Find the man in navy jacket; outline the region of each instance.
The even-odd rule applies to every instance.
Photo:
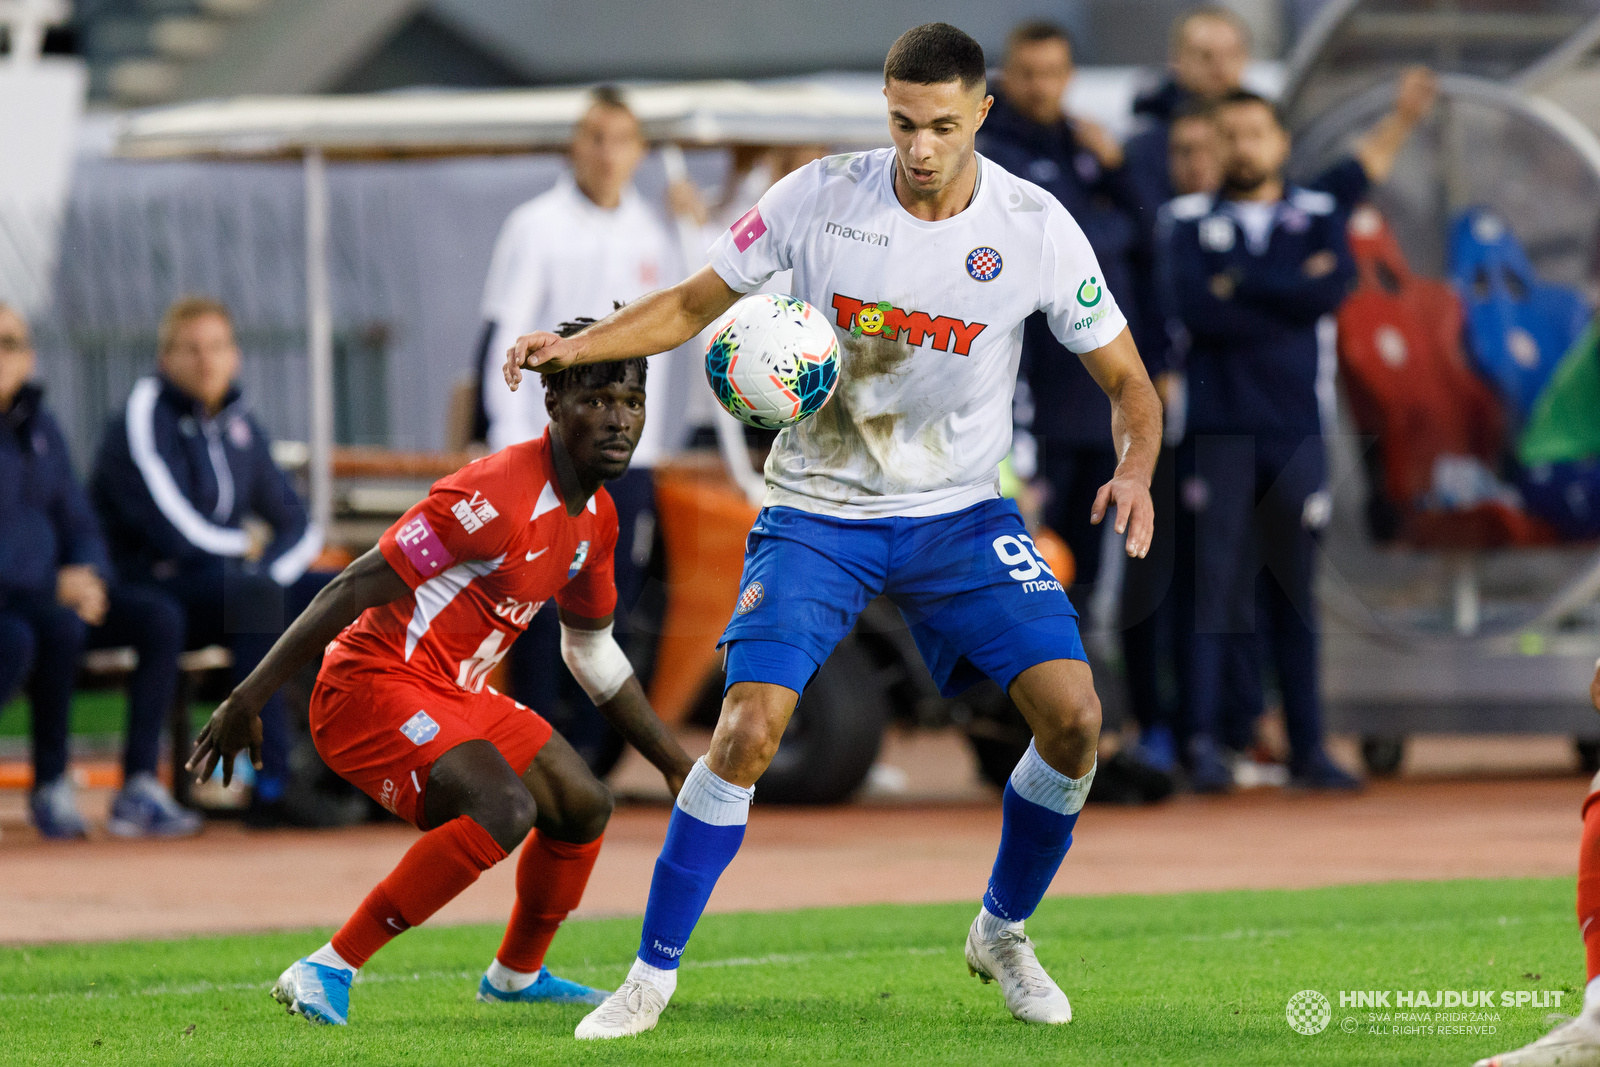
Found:
[[[184,631],[181,612],[157,592],[116,583],[98,521],[74,475],[63,434],[43,402],[43,388],[30,382],[36,361],[25,321],[13,310],[0,304],[0,704],[26,681],[33,745],[34,785],[29,806],[34,824],[46,838],[79,838],[88,832],[67,774],[69,710],[81,652],[88,645],[134,645],[139,658],[129,692],[129,723],[124,755],[124,786],[113,802],[109,830],[120,836],[180,836],[199,830],[199,818],[177,806],[156,778],[161,724],[172,699]]]
[[[1039,185],[1058,199],[1084,230],[1105,276],[1099,281],[1113,292],[1134,330],[1141,353],[1163,350],[1139,334],[1144,320],[1135,312],[1128,258],[1139,234],[1130,212],[1135,204],[1123,171],[1121,149],[1108,133],[1088,120],[1068,117],[1061,100],[1073,75],[1071,45],[1065,31],[1047,21],[1021,23],[1009,36],[999,92],[976,141],[980,153],[1009,171]],[[1081,363],[1054,338],[1042,313],[1025,321],[1021,374],[1028,380],[1034,414],[1028,427],[1039,446],[1038,471],[1052,488],[1043,520],[1071,546],[1077,565],[1074,602],[1082,604],[1098,574],[1103,528],[1088,521],[1095,494],[1116,467],[1109,401]]]
[[[1350,788],[1359,784],[1330,761],[1323,750],[1313,584],[1317,532],[1327,521],[1326,466],[1316,388],[1319,358],[1317,322],[1341,303],[1355,276],[1344,233],[1347,216],[1330,193],[1287,187],[1281,177],[1290,142],[1271,103],[1241,89],[1218,103],[1215,115],[1224,155],[1223,192],[1180,197],[1163,208],[1158,230],[1159,280],[1169,314],[1187,331],[1188,437],[1178,453],[1181,504],[1195,514],[1194,587],[1179,592],[1195,620],[1191,670],[1191,775],[1198,788],[1224,789],[1231,779],[1215,748],[1224,664],[1256,631],[1256,577],[1266,569],[1263,618],[1282,693],[1291,749],[1290,780],[1309,787]]]
[[[180,601],[186,612],[189,647],[222,642],[233,651],[235,679],[242,679],[259,662],[286,624],[285,590],[299,581],[322,548],[321,532],[308,524],[306,509],[290,483],[272,462],[269,439],[248,410],[235,383],[241,360],[227,308],[207,298],[187,297],[176,301],[164,315],[159,332],[158,376],[138,380],[123,413],[110,421],[96,457],[92,488],[118,570],[125,579],[154,585]],[[256,782],[253,815],[262,824],[280,820],[290,740],[281,698],[275,696],[263,710],[263,768]]]

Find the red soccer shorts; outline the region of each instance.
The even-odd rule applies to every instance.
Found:
[[[310,704],[310,729],[317,751],[329,767],[399,817],[424,830],[423,797],[431,765],[442,755],[467,740],[484,739],[491,742],[520,777],[552,735],[553,727],[533,710],[486,686],[479,694],[422,684],[410,673],[387,664],[358,665],[349,658],[329,659],[316,684]]]

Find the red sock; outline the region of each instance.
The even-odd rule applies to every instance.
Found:
[[[1600,802],[1600,787],[1589,792],[1583,807],[1583,827],[1578,865],[1577,904],[1578,919],[1586,950],[1588,979],[1593,979],[1600,974]]]
[[[354,967],[362,967],[373,954],[397,934],[424,921],[477,880],[481,873],[508,856],[486,830],[468,816],[462,816],[425,833],[406,853],[394,870],[370,892],[361,905],[332,938],[333,949]]]
[[[560,924],[580,902],[604,838],[583,844],[574,844],[556,841],[535,830],[525,842],[517,868],[517,897],[503,942],[496,956],[502,966],[521,973],[535,973],[541,968],[547,950]]]

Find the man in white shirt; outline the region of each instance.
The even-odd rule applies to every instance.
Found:
[[[817,416],[781,432],[767,464],[767,504],[750,533],[739,605],[725,634],[729,686],[708,757],[698,761],[679,794],[652,886],[638,958],[620,988],[576,1028],[578,1038],[615,1038],[652,1029],[675,987],[678,963],[712,888],[741,842],[754,784],[771,761],[803,687],[871,598],[884,592],[899,606],[935,678],[950,695],[986,674],[1010,692],[1036,735],[1005,789],[1001,846],[981,909],[968,934],[965,959],[972,974],[999,981],[1011,1014],[1027,1022],[1064,1023],[1072,1018],[1067,998],[1041,966],[1022,927],[1057,872],[1093,776],[1101,712],[1072,608],[1059,581],[1039,557],[1014,505],[1000,498],[997,467],[1011,447],[1011,409],[1024,319],[1038,310],[1110,397],[1118,468],[1093,505],[1095,522],[1114,504],[1130,556],[1146,552],[1152,532],[1149,484],[1161,436],[1159,402],[1084,232],[1051,195],[978,156],[973,140],[989,108],[982,49],[957,27],[935,22],[904,33],[888,53],[884,79],[894,149],[825,158],[787,175],[718,241],[707,267],[679,286],[645,297],[569,341],[542,334],[520,338],[507,358],[506,377],[672,348],[783,268],[793,270],[792,292],[833,319],[844,356],[837,392]]]
[[[571,169],[551,189],[516,208],[501,228],[490,263],[482,305],[489,354],[483,368],[482,399],[488,418],[487,442],[492,451],[541,436],[548,421],[540,392],[512,393],[499,372],[498,358],[521,334],[554,330],[559,323],[586,317],[598,319],[610,313],[618,301],[625,303],[681,278],[680,258],[661,216],[644,201],[631,182],[648,149],[639,122],[618,90],[602,86],[575,128],[570,154]],[[649,467],[676,443],[662,440],[671,423],[662,401],[651,403],[647,427],[634,463]]]
[[[518,207],[503,224],[491,261],[483,297],[484,343],[480,354],[482,402],[488,420],[487,441],[492,451],[542,436],[548,423],[542,389],[512,393],[497,368],[496,359],[520,334],[556,330],[562,322],[602,318],[622,303],[682,278],[681,252],[674,245],[662,217],[644,201],[631,182],[648,149],[639,122],[618,89],[601,86],[574,130],[569,169],[553,188]],[[676,448],[682,397],[673,395],[673,354],[655,367],[658,385],[647,398],[647,422],[629,472],[608,487],[617,507],[620,533],[614,566],[619,599],[617,633],[641,678],[648,680],[654,645],[653,624],[632,618],[646,584],[656,530],[652,468]],[[513,648],[510,661],[512,693],[553,720],[590,764],[604,772],[620,752],[620,741],[561,664],[554,608],[540,612]]]

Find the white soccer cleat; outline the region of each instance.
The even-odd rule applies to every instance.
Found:
[[[990,940],[980,937],[975,919],[966,941],[965,954],[970,973],[985,982],[999,981],[1008,1008],[1016,1019],[1026,1022],[1059,1024],[1071,1022],[1072,1014],[1068,998],[1040,964],[1030,940],[1019,932],[1003,931],[997,939]]]
[[[608,1039],[638,1035],[654,1028],[668,1001],[653,985],[640,979],[629,978],[591,1013],[583,1018],[575,1029],[575,1038],[581,1040]]]
[[[1474,1067],[1600,1067],[1600,1021],[1586,1015],[1581,1015],[1558,1026],[1543,1037],[1519,1049],[1479,1060]]]

